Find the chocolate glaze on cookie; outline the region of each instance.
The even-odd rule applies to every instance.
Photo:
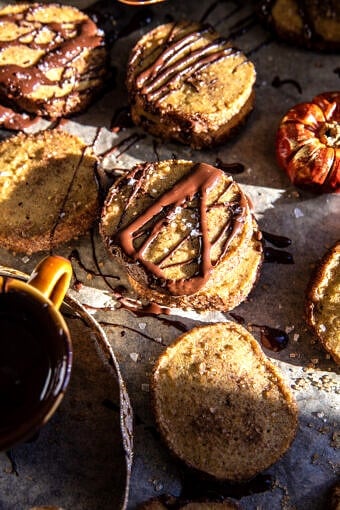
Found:
[[[185,34],[181,34],[178,38],[173,39],[173,31],[171,31],[164,45],[165,49],[155,61],[146,69],[139,74],[137,78],[136,83],[142,94],[146,96],[148,100],[159,101],[175,87],[179,80],[187,80],[206,66],[221,59],[226,58],[237,51],[231,47],[229,42],[221,37],[208,41],[197,50],[189,51],[194,42],[203,37],[203,35],[211,29],[208,25],[204,25],[199,29],[190,29],[189,33]]]
[[[217,243],[223,238],[223,247],[217,261],[211,262],[211,251],[212,245],[208,237],[206,216],[207,212],[206,196],[208,190],[215,186],[217,181],[221,179],[221,171],[210,165],[201,163],[194,166],[191,172],[177,183],[168,191],[162,195],[140,216],[126,227],[119,231],[116,238],[126,255],[141,262],[154,278],[165,280],[165,286],[172,295],[192,294],[198,291],[208,279],[212,269],[224,256],[231,241],[240,229],[245,217],[246,205],[246,197],[240,194],[239,203],[221,203],[217,201],[209,205],[210,209],[214,207],[226,207],[231,211],[230,219],[213,243]],[[179,244],[168,252],[158,264],[154,264],[142,256],[152,241],[159,233],[164,223],[168,222],[173,214],[176,207],[184,207],[198,192],[201,202],[198,222],[201,228],[199,251],[197,257],[199,263],[197,271],[189,278],[175,281],[166,280],[164,271],[161,269],[166,265],[174,251],[179,248]],[[135,238],[147,233],[140,248],[136,249],[133,243]],[[142,179],[140,175],[136,185],[136,190],[142,186]],[[127,178],[135,178],[137,171],[133,171]],[[145,233],[145,224],[149,225]],[[180,243],[182,244],[186,237]]]
[[[265,19],[281,39],[304,47],[309,49],[327,51],[340,51],[340,5],[338,0],[261,0],[259,3],[259,12],[261,17]]]
[[[104,46],[103,34],[89,17],[74,8],[59,5],[23,4],[18,8],[6,7],[0,11],[0,70],[0,100],[6,106],[49,117],[57,117],[81,110],[89,103],[94,93],[102,84],[102,78],[105,74],[106,52]],[[7,33],[11,31],[11,38]]]
[[[255,69],[253,65],[242,52],[232,46],[231,41],[224,38],[206,23],[201,24],[190,21],[183,21],[159,26],[148,33],[133,48],[128,63],[127,82],[132,118],[135,124],[141,125],[150,133],[165,139],[176,140],[197,149],[216,145],[228,138],[247,116],[252,109],[254,98]]]
[[[124,266],[134,288],[139,295],[162,306],[201,309],[230,309],[246,298],[257,279],[258,271],[263,258],[261,235],[252,211],[248,198],[231,176],[210,164],[179,160],[169,160],[157,162],[140,164],[116,181],[110,189],[102,211],[101,222],[101,234],[110,254]]]

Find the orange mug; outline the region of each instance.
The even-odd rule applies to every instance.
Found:
[[[16,444],[29,439],[49,420],[62,400],[70,378],[73,352],[69,331],[59,309],[69,286],[72,274],[72,267],[70,261],[62,257],[53,255],[45,258],[37,265],[26,283],[11,276],[0,276],[0,451],[9,449]]]
[[[136,5],[134,6],[141,5],[146,5],[163,2],[165,0],[117,0],[121,3],[123,3],[129,5]]]

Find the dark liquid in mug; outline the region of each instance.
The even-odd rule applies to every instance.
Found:
[[[50,394],[54,385],[52,368],[58,355],[55,346],[58,335],[63,335],[53,325],[49,310],[49,305],[44,305],[36,302],[26,294],[24,299],[17,293],[0,293],[0,429],[7,429],[25,421],[25,416],[44,401]]]

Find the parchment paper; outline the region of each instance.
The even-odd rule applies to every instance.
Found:
[[[261,229],[292,239],[290,250],[295,264],[264,263],[258,284],[247,301],[234,310],[251,330],[251,324],[260,324],[285,329],[290,339],[287,348],[278,353],[263,349],[281,368],[297,399],[299,407],[299,427],[296,439],[287,454],[266,473],[272,482],[269,488],[249,495],[249,484],[236,491],[243,509],[286,509],[311,510],[328,508],[328,492],[337,479],[339,452],[339,379],[336,366],[307,329],[303,317],[305,290],[315,264],[339,237],[339,197],[329,194],[317,196],[295,189],[275,161],[274,138],[279,122],[288,109],[297,103],[307,101],[322,92],[339,89],[339,56],[302,50],[277,41],[256,19],[251,2],[170,0],[147,9],[122,6],[113,1],[95,5],[95,12],[106,12],[104,27],[112,35],[111,60],[115,77],[113,86],[88,111],[65,124],[65,128],[80,135],[90,145],[96,138],[95,150],[99,154],[116,147],[102,162],[103,169],[130,168],[137,162],[175,157],[214,163],[219,159],[225,162],[241,162],[247,170],[234,177],[252,198]],[[111,121],[127,102],[124,80],[127,57],[132,46],[147,29],[166,21],[181,18],[209,21],[222,35],[235,34],[234,43],[254,60],[257,71],[256,100],[254,112],[236,137],[217,149],[206,151],[194,151],[174,143],[162,143],[136,128],[110,130]],[[134,440],[134,459],[128,508],[132,510],[140,502],[163,493],[180,495],[188,476],[169,454],[157,435],[149,403],[149,376],[155,359],[184,329],[198,323],[235,319],[229,314],[189,314],[179,310],[169,317],[140,317],[118,307],[111,290],[118,285],[126,285],[123,273],[110,260],[98,236],[96,226],[87,236],[61,247],[57,252],[71,258],[77,284],[72,293],[102,326],[117,358],[135,413]],[[101,431],[90,424],[84,432],[84,450],[78,462],[81,467],[87,462],[92,473],[93,485],[89,487],[76,470],[69,475],[75,481],[67,486],[70,505],[58,492],[64,471],[48,467],[44,477],[35,479],[34,488],[44,494],[44,500],[72,509],[84,485],[87,491],[85,502],[79,503],[79,508],[104,508],[98,487],[103,474],[110,485],[109,458],[114,448],[106,448],[108,467],[98,471],[87,454],[88,441],[103,441]],[[0,499],[3,508],[27,508],[25,497],[27,482],[26,475],[8,474],[6,460],[2,459],[0,480],[1,494],[7,494],[7,499]],[[43,254],[30,257],[12,254],[0,249],[0,262],[29,273]],[[117,483],[105,490],[107,508],[116,508]],[[20,451],[24,464],[31,458],[31,446],[23,446]],[[67,398],[84,400],[85,394],[77,394],[80,381]],[[288,81],[277,87],[272,85],[275,76]],[[86,414],[86,420],[97,419],[96,412]],[[84,382],[91,374],[84,365],[83,372]],[[92,384],[95,393],[100,385],[94,377]],[[79,1],[77,6],[84,7],[92,3]],[[105,435],[105,440],[115,440],[114,429],[111,438]],[[259,331],[255,328],[252,333],[259,339]],[[113,427],[115,413],[111,411]]]

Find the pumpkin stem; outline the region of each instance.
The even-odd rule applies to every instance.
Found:
[[[321,128],[319,132],[319,137],[320,141],[329,147],[333,147],[335,148],[340,147],[340,126],[338,122],[334,121],[330,122],[326,122]]]

